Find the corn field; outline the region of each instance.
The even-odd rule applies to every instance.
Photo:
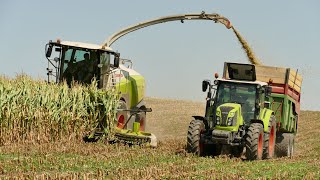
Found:
[[[93,131],[101,121],[105,123],[105,131],[112,135],[113,120],[116,114],[117,100],[116,92],[110,91],[104,91],[96,88],[97,82],[95,81],[89,86],[84,86],[77,84],[73,84],[71,88],[66,84],[50,84],[41,80],[33,80],[29,77],[24,75],[19,75],[13,79],[0,76],[0,145],[23,142],[39,143],[44,142],[51,142],[65,140],[70,141],[80,140],[85,135]]]

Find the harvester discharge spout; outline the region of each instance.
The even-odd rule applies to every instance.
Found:
[[[121,30],[118,32],[110,36],[103,44],[104,45],[109,47],[116,41],[123,36],[131,32],[150,26],[162,23],[173,21],[181,21],[182,23],[187,20],[211,20],[215,22],[216,23],[220,23],[224,25],[229,29],[232,28],[231,22],[226,18],[216,13],[208,14],[203,11],[201,13],[197,14],[182,14],[169,16],[165,16],[158,18],[150,20],[130,26]]]

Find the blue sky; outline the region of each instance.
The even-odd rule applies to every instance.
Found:
[[[1,0],[0,5],[0,73],[12,77],[21,72],[27,73],[36,78],[45,76],[45,69],[47,64],[44,54],[44,46],[50,39],[54,40],[58,38],[65,40],[86,42],[100,44],[110,35],[123,28],[142,21],[172,14],[199,13],[203,11],[210,13],[218,13],[228,18],[249,43],[258,57],[266,65],[287,67],[298,69],[304,78],[302,90],[302,109],[315,110],[320,110],[320,97],[318,92],[320,88],[319,78],[320,74],[320,1],[313,0],[307,1],[288,0],[280,1],[230,1],[226,0],[216,1],[167,0],[157,1],[144,0],[136,1],[60,1],[29,1]],[[134,61],[134,68],[146,77],[147,87],[147,96],[180,99],[188,99],[198,101],[204,101],[205,95],[201,90],[201,80],[213,78],[215,72],[221,73],[224,61],[247,62],[247,58],[232,31],[219,24],[215,24],[209,21],[186,21],[185,23],[173,22],[152,26],[126,35],[111,47],[121,53],[122,58],[128,58]]]

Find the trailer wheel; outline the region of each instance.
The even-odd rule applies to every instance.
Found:
[[[205,130],[205,126],[203,122],[199,120],[193,119],[190,123],[189,125],[187,137],[187,152],[192,153],[196,154],[194,155],[203,156],[204,154],[204,150],[205,146],[204,145],[201,141],[201,135]]]
[[[275,149],[276,131],[276,121],[274,116],[272,115],[269,121],[268,129],[268,133],[265,133],[264,136],[264,147],[263,158],[265,159],[269,158],[273,158],[274,156]]]
[[[264,134],[263,125],[259,123],[252,123],[250,126],[246,135],[245,141],[246,153],[246,158],[249,160],[261,160],[263,155],[264,139]]]
[[[115,126],[122,129],[127,128],[125,127],[124,126],[129,116],[127,111],[118,111],[116,117],[116,119]],[[126,103],[124,101],[120,100],[118,106],[119,109],[127,109]]]
[[[275,153],[277,157],[292,157],[294,154],[294,144],[295,138],[294,134],[290,133],[282,133],[278,135],[277,135],[275,147]]]

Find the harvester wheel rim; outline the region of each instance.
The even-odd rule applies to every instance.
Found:
[[[123,117],[125,116],[121,114],[120,116],[119,114],[117,127],[119,128],[123,128],[124,124],[125,117]]]

